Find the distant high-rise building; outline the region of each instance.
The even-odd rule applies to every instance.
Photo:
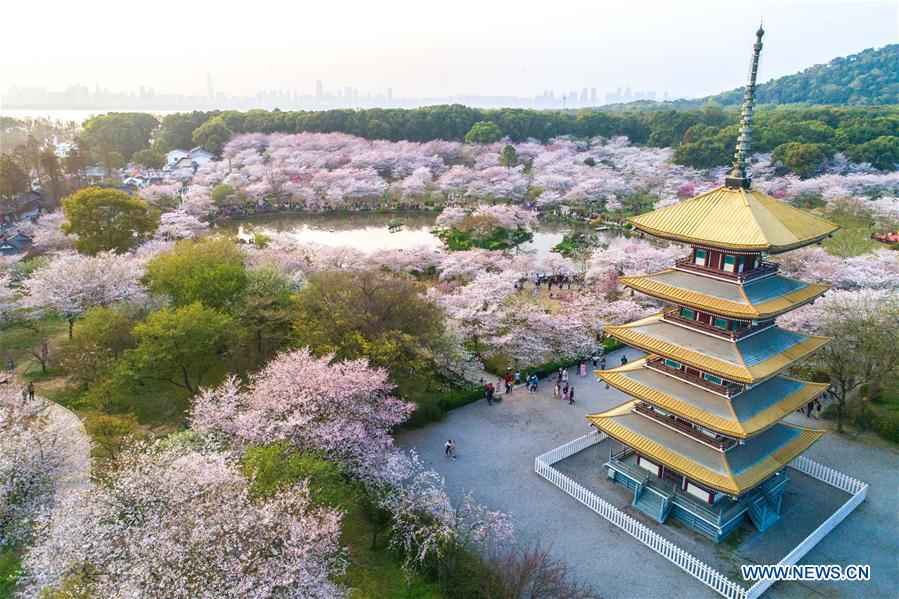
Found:
[[[316,80],[315,85],[315,96],[317,99],[321,99],[323,97],[324,93],[323,84],[321,80]]]
[[[206,77],[207,97],[211,102],[215,96],[211,74],[208,69],[206,73]]]
[[[386,96],[388,101],[392,101],[393,99],[393,89],[391,88],[387,88]]]
[[[597,89],[595,88],[591,88],[590,93],[590,102],[592,105],[596,105],[597,101]]]

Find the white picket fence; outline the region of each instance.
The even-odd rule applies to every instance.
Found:
[[[783,558],[779,561],[779,565],[794,565],[857,507],[866,497],[868,484],[802,456],[797,456],[789,465],[795,469],[803,473],[840,489],[851,494],[849,500],[845,503]],[[747,599],[754,599],[761,596],[776,580],[760,580],[751,587],[746,595]]]
[[[748,589],[731,580],[707,564],[626,514],[556,469],[552,465],[608,438],[605,433],[596,430],[535,458],[535,472],[548,480],[579,501],[723,596],[729,599],[755,599],[771,586],[774,581],[759,581]],[[794,468],[808,475],[852,494],[850,499],[778,563],[791,565],[796,563],[830,531],[864,500],[867,490],[867,484],[801,456],[789,464]]]

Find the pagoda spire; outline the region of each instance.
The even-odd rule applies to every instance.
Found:
[[[745,89],[740,122],[739,134],[735,151],[732,171],[725,181],[727,187],[736,189],[741,188],[750,189],[750,182],[746,170],[749,155],[752,126],[752,121],[757,72],[762,45],[763,30],[761,23],[756,33],[757,40],[753,46],[753,53],[747,83]]]

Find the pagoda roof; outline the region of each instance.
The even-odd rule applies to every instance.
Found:
[[[797,408],[806,404],[825,389],[828,384],[807,382],[779,375],[729,398],[646,366],[647,357],[613,369],[594,372],[597,376],[612,386],[638,399],[660,407],[670,412],[722,434],[743,439],[753,436],[775,424]]]
[[[660,313],[624,325],[604,327],[605,332],[624,343],[674,360],[712,374],[740,383],[756,383],[771,377],[830,341],[828,337],[810,336],[772,326],[735,340],[719,337],[664,320]]]
[[[839,226],[807,212],[791,207],[757,190],[722,186],[706,193],[672,206],[627,219],[638,229],[662,238],[726,249],[775,253],[783,252],[816,242],[833,233]]]
[[[676,269],[667,269],[653,274],[637,276],[624,276],[618,277],[622,284],[636,291],[667,301],[712,313],[735,318],[752,319],[764,319],[771,318],[814,300],[829,289],[828,285],[809,284],[777,275],[769,276],[744,283],[726,281]]]
[[[692,437],[679,432],[657,420],[634,411],[636,401],[631,401],[603,413],[586,416],[588,420],[600,430],[643,455],[696,481],[728,494],[739,495],[751,489],[785,466],[814,443],[825,432],[779,423],[725,452],[703,443]]]

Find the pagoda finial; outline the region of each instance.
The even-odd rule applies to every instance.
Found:
[[[730,174],[725,180],[725,185],[730,188],[741,188],[748,189],[750,185],[750,180],[747,175],[746,168],[749,155],[752,126],[752,121],[757,73],[764,32],[761,23],[756,33],[756,41],[754,45],[747,83],[745,89],[740,121],[739,134],[734,155],[733,168]]]

